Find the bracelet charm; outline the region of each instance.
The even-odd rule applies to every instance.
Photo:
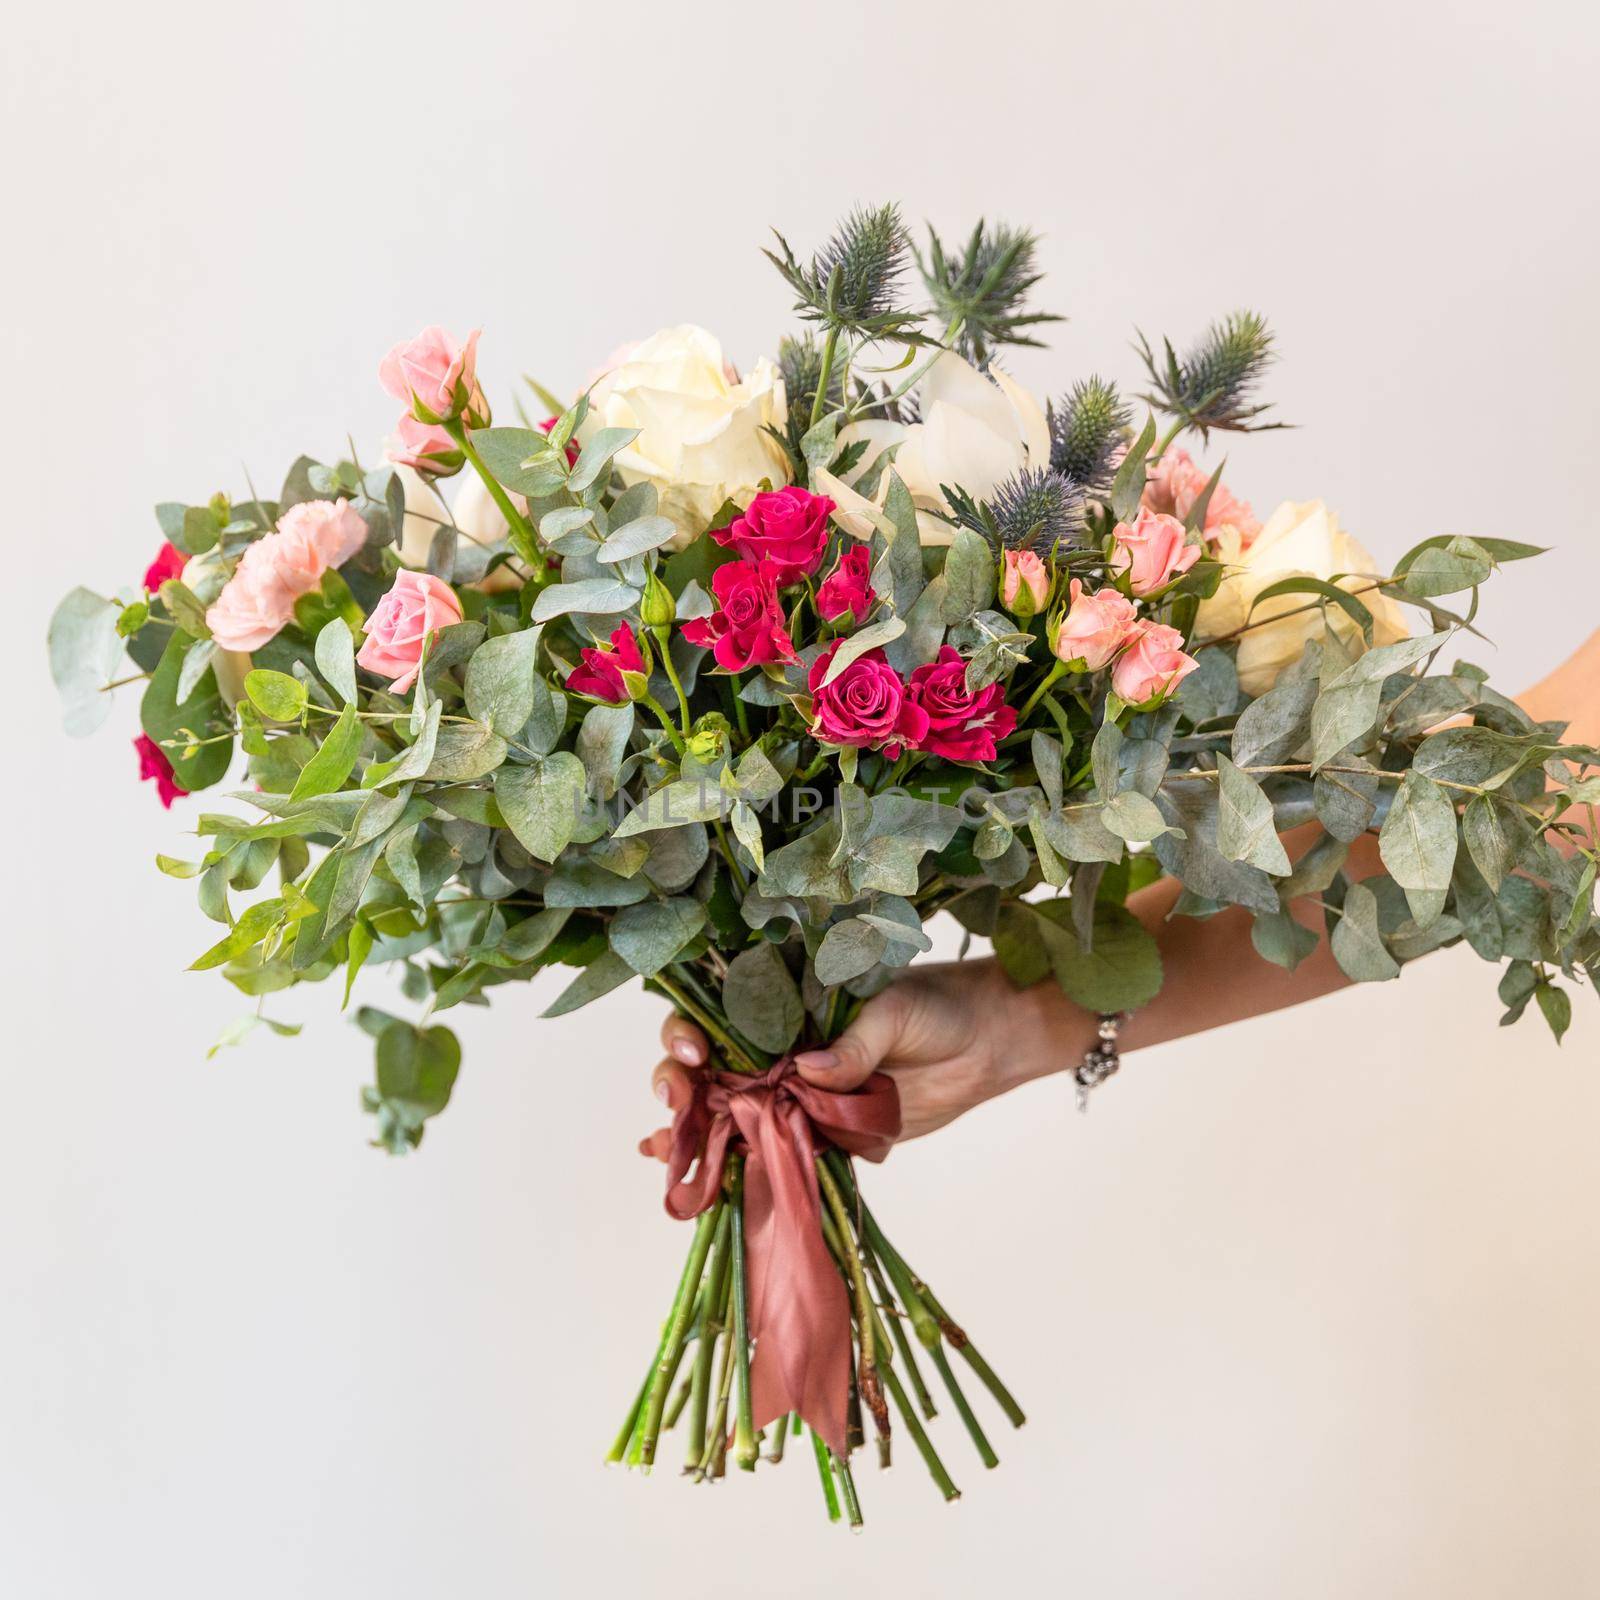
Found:
[[[1076,1088],[1077,1107],[1080,1113],[1088,1111],[1090,1092],[1120,1069],[1118,1037],[1127,1013],[1118,1012],[1099,1014],[1097,1043],[1087,1051],[1082,1062],[1075,1068],[1072,1075]]]

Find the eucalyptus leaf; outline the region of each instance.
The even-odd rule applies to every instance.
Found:
[[[774,1055],[787,1051],[798,1036],[804,1021],[804,1009],[800,993],[777,947],[765,942],[738,954],[729,965],[721,990],[726,1016],[735,1029],[757,1047]]]

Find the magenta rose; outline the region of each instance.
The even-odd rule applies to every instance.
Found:
[[[646,667],[633,632],[625,622],[611,634],[609,647],[588,647],[581,650],[582,664],[569,674],[566,686],[573,692],[602,702],[620,704],[631,698],[623,676],[624,672],[645,673]]]
[[[712,576],[712,590],[719,608],[711,617],[686,621],[681,632],[691,643],[711,649],[718,665],[730,672],[796,658],[772,575],[765,567],[730,561],[719,567]]]
[[[819,586],[816,602],[818,612],[825,620],[834,621],[852,613],[857,624],[864,621],[876,597],[870,579],[871,561],[867,545],[856,542],[842,552],[833,570]]]
[[[1129,705],[1144,706],[1165,697],[1191,672],[1197,668],[1198,662],[1182,650],[1183,638],[1176,628],[1146,620],[1136,623],[1131,641],[1116,660],[1112,668],[1112,686],[1117,695]]]
[[[174,799],[186,796],[187,792],[176,782],[173,768],[163,749],[147,735],[141,734],[132,742],[139,756],[140,769],[139,776],[141,781],[155,781],[157,788],[158,796],[163,807],[169,809]]]
[[[835,501],[793,484],[781,489],[757,494],[743,514],[724,528],[711,530],[711,537],[721,545],[735,549],[745,561],[764,565],[778,588],[793,584],[814,572],[822,560],[828,537],[828,517],[835,508]]]
[[[913,701],[901,676],[890,666],[882,649],[872,649],[850,663],[831,683],[823,683],[831,662],[842,641],[835,641],[812,665],[807,682],[814,700],[812,735],[825,743],[882,749],[891,760],[898,759],[904,745],[920,746],[930,727],[927,713]]]
[[[143,587],[147,592],[158,592],[164,580],[181,578],[187,559],[185,553],[167,540],[144,574]]]
[[[974,693],[965,687],[966,663],[955,648],[943,645],[935,661],[913,670],[908,689],[909,699],[927,715],[928,731],[917,743],[918,750],[954,761],[979,762],[993,760],[997,753],[996,741],[1013,731],[1017,718],[1015,710],[1004,703],[1004,687],[996,682]]]
[[[365,624],[367,637],[356,657],[359,666],[391,681],[392,692],[403,694],[412,686],[421,667],[425,643],[433,634],[464,619],[461,604],[451,587],[435,576],[402,569]]]
[[[425,424],[437,424],[460,417],[471,427],[486,426],[490,412],[476,377],[476,349],[481,330],[474,330],[462,344],[441,327],[431,325],[415,337],[394,346],[379,366],[379,379],[386,392],[402,403],[416,420]]]

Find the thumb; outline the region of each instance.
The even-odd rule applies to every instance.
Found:
[[[868,1002],[854,1022],[829,1047],[807,1051],[796,1056],[795,1065],[801,1077],[821,1088],[843,1093],[856,1089],[891,1055],[902,1031],[901,1007],[892,988]]]

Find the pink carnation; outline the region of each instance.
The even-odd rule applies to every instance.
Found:
[[[882,649],[872,649],[849,663],[832,683],[824,683],[828,668],[842,641],[835,641],[812,665],[807,681],[814,700],[812,736],[830,744],[882,748],[891,760],[898,759],[904,744],[920,747],[930,728],[929,714],[911,698],[904,681],[889,663]]]
[[[817,611],[825,620],[836,621],[847,614],[853,614],[856,624],[864,621],[876,597],[870,581],[871,564],[870,551],[865,544],[854,542],[841,553],[833,570],[818,588],[816,600]]]
[[[206,622],[220,649],[247,653],[263,646],[293,620],[295,600],[319,587],[327,570],[342,566],[361,550],[367,537],[367,526],[348,501],[310,501],[294,506],[280,517],[276,529],[247,547],[227,583],[206,614]]]
[[[1176,628],[1142,619],[1136,626],[1132,639],[1112,667],[1112,688],[1121,699],[1131,705],[1144,705],[1168,695],[1191,672],[1197,668],[1198,662],[1182,650],[1183,637]]]
[[[814,494],[796,484],[757,494],[743,514],[724,528],[711,530],[711,537],[721,545],[735,549],[748,562],[763,565],[778,588],[796,583],[816,570],[824,554],[828,537],[828,518],[836,506],[832,499]]]
[[[645,664],[632,629],[625,622],[611,634],[609,648],[587,647],[581,650],[582,664],[573,670],[567,678],[567,688],[573,692],[603,702],[619,704],[631,698],[623,676],[624,672],[644,673]]]
[[[918,750],[954,761],[981,762],[995,759],[998,740],[1013,731],[1018,717],[1014,709],[1004,703],[1004,688],[998,681],[974,693],[965,688],[966,663],[957,649],[945,644],[935,661],[912,671],[908,696],[928,717],[928,730],[917,743]]]
[[[1169,448],[1149,471],[1142,503],[1153,511],[1170,514],[1185,522],[1211,476],[1181,448]],[[1209,537],[1223,524],[1234,526],[1247,546],[1261,527],[1249,504],[1238,499],[1220,480],[1207,504],[1202,531]]]
[[[681,632],[691,643],[711,649],[718,664],[730,672],[795,658],[772,576],[762,566],[730,561],[715,569],[711,588],[720,608],[710,617],[685,622]]]
[[[359,666],[391,681],[391,691],[402,695],[412,686],[421,667],[425,643],[433,634],[464,619],[461,605],[454,591],[438,577],[405,569],[398,572],[390,590],[385,594],[366,623],[366,638],[356,658]]]

